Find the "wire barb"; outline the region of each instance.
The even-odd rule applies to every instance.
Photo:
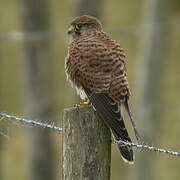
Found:
[[[39,126],[45,128],[49,128],[56,131],[62,131],[62,128],[56,126],[51,124],[45,123],[44,123],[37,121],[29,119],[23,118],[24,117],[19,117],[12,115],[11,115],[4,113],[1,112],[0,115],[1,118],[13,119],[21,122],[22,123],[34,125]]]

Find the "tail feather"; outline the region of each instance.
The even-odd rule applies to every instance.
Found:
[[[89,89],[85,88],[84,89],[84,90],[92,104],[96,110],[98,114],[104,121],[111,130],[116,140],[120,140],[127,141],[131,142],[131,140],[125,127],[125,126],[120,110],[119,103],[114,102],[106,93],[99,93],[91,92]],[[134,160],[134,157],[132,147],[126,146],[127,145],[118,144],[118,147],[122,156],[123,160],[128,163],[133,164]]]
[[[132,124],[134,130],[135,136],[138,142],[140,142],[141,138],[136,127],[133,117],[131,111],[129,107],[128,100],[126,100],[124,104],[126,110],[128,114]]]
[[[133,164],[134,162],[134,156],[133,152],[132,147],[127,146],[123,144],[118,144],[118,147],[122,157],[124,161],[130,163],[128,164]],[[121,136],[119,136],[116,132],[112,130],[112,132],[116,140],[121,140],[131,142],[131,140],[128,134],[127,135],[126,139],[122,139]]]

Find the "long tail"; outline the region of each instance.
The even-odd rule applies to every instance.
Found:
[[[129,116],[134,130],[135,134],[135,136],[138,142],[142,141],[141,140],[141,138],[136,127],[133,117],[131,111],[129,107],[128,100],[126,100],[124,104],[126,110]]]
[[[134,156],[133,151],[131,147],[119,144],[118,143],[118,147],[121,154],[123,160],[128,163],[130,164],[134,164]],[[123,139],[121,138],[123,137],[121,137],[114,132],[112,131],[114,135],[116,140],[122,140],[126,141]],[[130,137],[128,141],[129,142],[131,142]]]
[[[111,130],[116,140],[121,140],[131,142],[131,140],[125,127],[125,125],[123,119],[121,115],[120,109],[120,105],[112,100],[106,93],[99,93],[91,92],[89,89],[85,88],[84,89],[84,90],[92,104],[96,110],[101,119],[103,119],[107,125]],[[128,163],[133,164],[134,160],[134,157],[132,147],[127,146],[119,144],[118,143],[118,147],[122,156],[123,160]]]

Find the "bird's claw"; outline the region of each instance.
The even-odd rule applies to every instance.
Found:
[[[89,99],[88,101],[84,102],[82,102],[78,104],[74,105],[77,107],[86,106],[90,104],[91,103]]]

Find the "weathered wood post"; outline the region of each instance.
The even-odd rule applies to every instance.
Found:
[[[63,117],[63,126],[62,124],[63,129],[62,140],[63,145],[62,156],[62,162],[63,166],[62,179],[65,180],[110,180],[110,174],[111,152],[111,137],[110,130],[106,126],[103,121],[97,115],[92,106],[82,106],[84,107],[64,109]]]

